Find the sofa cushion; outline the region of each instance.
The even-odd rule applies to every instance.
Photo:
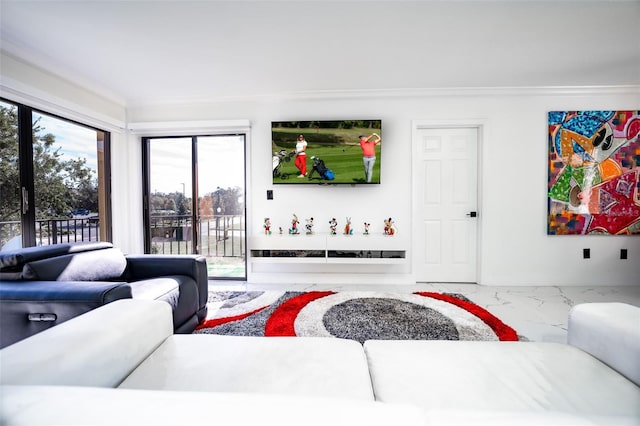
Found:
[[[127,264],[124,254],[118,248],[106,248],[106,249],[69,254],[28,262],[24,264],[21,277],[25,280],[70,281],[95,281],[117,279],[121,277],[126,268]]]
[[[425,413],[426,425],[441,426],[638,426],[638,419],[633,416],[610,415],[606,416],[585,416],[554,411],[529,412],[525,411],[479,411],[449,410],[447,411],[431,411]]]
[[[0,348],[4,347],[44,330],[60,324],[72,318],[119,299],[127,299],[132,297],[131,288],[127,283],[95,281],[89,282],[14,281],[0,281]]]
[[[197,324],[197,318],[193,318],[198,309],[198,291],[196,282],[190,276],[180,275],[173,275],[130,282],[133,298],[151,300],[161,300],[168,303],[172,307],[175,331],[179,333],[178,328],[182,325],[192,320],[193,324],[189,324],[188,330],[189,334]]]
[[[172,333],[171,309],[164,302],[129,299],[115,301],[86,313],[0,350],[0,384],[29,385],[54,385],[115,387],[146,358]]]
[[[77,243],[69,243],[23,248],[4,252],[0,252],[0,272],[20,272],[25,263],[68,254],[107,249],[114,247],[110,242],[79,242]]]
[[[170,301],[180,284],[180,279],[176,279],[175,277],[157,277],[159,278],[148,279],[130,282],[133,298],[147,300],[155,300],[157,299],[169,302],[172,307],[176,307]]]
[[[640,386],[640,307],[622,303],[586,303],[574,306],[569,312],[567,340],[569,344],[589,353],[602,361]]]
[[[172,335],[121,384],[121,388],[161,390],[264,393],[374,400],[367,364],[362,345],[353,340],[305,337],[252,337],[193,334],[191,335]]]
[[[417,404],[427,411],[522,411],[531,412],[554,411],[594,418],[611,415],[628,416],[640,418],[640,388],[592,356],[572,346],[556,343],[525,342],[397,341],[367,341],[364,345],[368,360],[376,399],[385,402],[402,402]]]
[[[7,425],[125,425],[213,425],[236,426],[260,425],[295,426],[351,426],[356,425],[379,426],[397,425],[406,426],[424,426],[426,422],[418,407],[334,398],[311,398],[292,395],[280,395],[225,393],[156,391],[75,387],[32,386],[0,386],[0,421],[5,420]]]

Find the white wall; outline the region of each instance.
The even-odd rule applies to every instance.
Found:
[[[410,241],[412,216],[411,134],[413,120],[443,121],[458,120],[482,121],[486,124],[481,154],[479,284],[491,285],[640,285],[640,238],[636,236],[547,236],[546,231],[547,141],[547,112],[552,110],[637,109],[640,105],[640,89],[636,87],[618,88],[513,89],[432,91],[334,94],[330,96],[271,98],[262,100],[211,104],[160,106],[129,110],[129,121],[134,122],[249,118],[251,124],[248,172],[249,176],[249,233],[261,234],[263,217],[271,217],[274,227],[287,228],[293,212],[301,219],[314,216],[319,232],[332,216],[344,223],[344,216],[351,216],[356,225],[367,219],[380,230],[383,218],[393,216],[400,233]],[[379,118],[383,120],[382,185],[369,187],[316,186],[312,187],[271,185],[271,158],[270,121],[349,118]],[[367,275],[371,268],[321,265],[260,267],[261,271],[269,269],[274,274],[253,274],[256,280],[288,281],[304,283],[326,281],[338,283],[399,282],[412,281],[410,262],[406,267],[386,266],[374,270],[375,276]],[[130,170],[118,170],[135,180],[140,170],[133,161]],[[591,248],[592,259],[582,260],[582,248]],[[618,259],[620,248],[628,248],[629,260]],[[274,201],[266,200],[266,189],[274,189]]]
[[[248,191],[249,233],[261,233],[263,217],[270,216],[276,227],[287,223],[294,212],[301,218],[315,217],[319,233],[330,217],[351,216],[355,225],[366,220],[379,227],[383,218],[392,216],[398,225],[399,237],[411,239],[412,206],[411,141],[413,120],[482,120],[486,125],[481,154],[479,283],[489,285],[640,285],[640,236],[546,236],[547,145],[546,114],[548,110],[601,109],[640,109],[640,88],[490,89],[365,92],[353,92],[265,98],[233,102],[159,105],[127,109],[122,105],[2,54],[1,96],[112,131],[112,188],[114,243],[130,254],[142,252],[141,155],[139,136],[123,130],[127,123],[246,119],[250,121],[248,160]],[[344,118],[381,118],[384,122],[384,149],[381,162],[383,184],[371,187],[283,187],[271,185],[270,121],[277,120],[338,119]],[[256,279],[278,281],[284,279],[302,283],[325,281],[339,283],[412,282],[411,263],[405,266],[359,267],[349,266],[280,266],[271,268],[274,274],[253,274]],[[618,259],[620,247],[629,249],[629,260]],[[582,248],[591,248],[592,259],[582,260]],[[275,200],[266,200],[266,189],[274,189]]]
[[[100,95],[95,92],[47,71],[33,66],[11,55],[0,49],[0,95],[14,101],[18,102],[53,113],[107,130],[118,131],[124,128],[126,117],[126,110],[120,102]]]

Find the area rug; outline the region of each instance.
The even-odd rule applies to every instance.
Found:
[[[250,336],[304,336],[345,338],[363,342],[370,339],[449,340],[518,341],[519,337],[516,331],[486,310],[459,294],[424,292],[408,293],[356,292],[333,292],[329,291],[301,292],[252,291],[248,292],[211,292],[209,296],[211,311],[208,317],[193,333]]]

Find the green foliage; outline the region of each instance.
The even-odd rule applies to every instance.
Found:
[[[181,214],[181,215],[188,214],[190,211],[189,204],[185,208],[184,203],[186,200],[181,193],[177,192],[171,193],[164,193],[158,192],[151,194],[150,201],[151,215],[168,214],[174,215]],[[182,207],[179,214],[178,205]],[[179,203],[182,199],[183,203]]]
[[[19,172],[18,168],[19,164],[18,150],[17,109],[0,106],[0,192],[2,200],[0,204],[0,221],[19,220],[20,216],[20,206],[19,202],[20,198]]]
[[[311,126],[306,128],[291,127],[281,126],[272,128],[272,137],[273,151],[276,152],[276,147],[284,148],[290,150],[294,150],[298,134],[303,134],[306,140],[309,145],[347,145],[358,144],[360,134],[364,134],[368,135],[374,132],[379,133],[380,129],[375,127],[368,127],[368,125],[372,125],[378,126],[379,122],[353,121],[331,122],[332,123],[340,123],[340,127],[336,128],[318,127]]]
[[[86,159],[65,159],[56,145],[55,136],[49,133],[44,134],[38,119],[32,126],[33,166],[33,177],[35,192],[35,206],[38,219],[65,217],[73,208],[84,208],[94,212],[98,211],[98,190],[97,177],[92,169],[86,166]],[[0,221],[19,221],[21,206],[21,186],[19,172],[19,157],[17,108],[0,105],[0,192],[2,196],[0,207]]]
[[[380,129],[381,124],[381,120],[353,120],[333,121],[326,120],[322,121],[301,121],[279,122],[274,122],[274,128],[281,128],[301,130],[310,129],[350,129],[355,127],[357,128]]]
[[[210,194],[213,201],[213,208],[214,214],[233,215],[244,214],[244,204],[243,199],[244,195],[241,187],[227,188],[226,189],[218,187],[215,191]],[[218,206],[220,210],[218,214]]]
[[[200,212],[203,215],[236,215],[244,213],[243,191],[240,187],[228,188],[222,188],[218,187],[215,191],[208,193],[199,200],[201,203],[203,199],[210,200],[211,206],[210,211]],[[191,201],[191,197],[184,197],[181,192],[167,193],[155,192],[150,196],[151,211],[151,215],[190,215],[192,210]]]

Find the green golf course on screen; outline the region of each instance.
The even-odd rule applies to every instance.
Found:
[[[381,120],[353,120],[325,121],[284,121],[272,122],[272,155],[273,171],[272,176],[274,184],[380,184],[380,161],[382,140],[381,133]]]

